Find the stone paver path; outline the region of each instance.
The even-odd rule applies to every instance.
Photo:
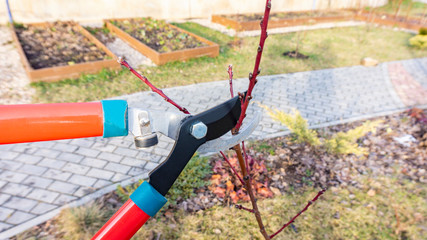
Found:
[[[75,206],[86,202],[114,189],[117,184],[125,184],[147,176],[148,172],[165,159],[174,142],[162,136],[158,145],[152,149],[136,150],[133,145],[133,137],[129,137],[105,139],[92,138],[9,145],[0,145],[0,231],[0,239],[4,239],[52,217],[57,214],[64,205]],[[386,114],[404,109],[414,104],[425,104],[427,85],[427,58],[382,63],[370,68],[359,66],[260,77],[254,92],[254,100],[266,105],[288,112],[293,108],[298,109],[312,127],[329,125]],[[165,93],[182,105],[187,107],[191,113],[196,113],[229,99],[228,81],[221,81],[166,89]],[[152,92],[141,92],[119,98],[128,100],[130,106],[177,111]],[[253,138],[266,138],[286,133],[285,128],[264,113],[261,123],[253,134]],[[246,90],[248,79],[239,79],[234,82],[234,88],[241,91]],[[263,111],[254,103],[247,115],[251,116],[257,111]]]

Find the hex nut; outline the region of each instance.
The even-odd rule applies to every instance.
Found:
[[[196,122],[198,123],[194,123],[191,128],[191,135],[197,139],[200,139],[206,136],[207,132],[207,126],[202,122]]]

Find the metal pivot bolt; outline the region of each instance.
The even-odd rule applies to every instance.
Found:
[[[193,124],[191,128],[191,135],[197,139],[200,139],[206,136],[207,132],[207,126],[202,122],[197,122]]]

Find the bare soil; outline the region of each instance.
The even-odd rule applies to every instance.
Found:
[[[105,27],[85,27],[86,31],[87,30],[93,35],[100,41],[105,45],[106,44],[112,42],[116,39],[116,36],[112,33],[111,33],[109,29]]]
[[[307,56],[299,52],[293,51],[286,51],[288,52],[284,52],[283,55],[291,58],[302,59],[307,59],[310,57],[308,56]]]
[[[149,18],[139,18],[137,19],[133,19],[117,21],[112,21],[112,23],[132,36],[151,48],[161,53],[170,52],[179,50],[195,48],[200,47],[207,46],[207,44],[200,41],[186,33],[178,31],[178,30],[169,26],[165,21],[161,20],[157,20]]]
[[[74,24],[67,22],[56,22],[52,23],[49,23],[45,26],[29,25],[15,25],[16,33],[26,55],[32,67],[36,69],[59,66],[65,66],[85,62],[96,61],[110,58],[106,53],[99,49],[83,35],[78,30]]]

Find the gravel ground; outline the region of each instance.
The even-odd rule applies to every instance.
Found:
[[[106,44],[107,48],[113,52],[116,56],[121,57],[119,56],[124,56],[125,58],[131,66],[136,67],[143,65],[153,66],[155,65],[151,60],[140,53],[128,45],[122,40],[118,38],[117,37],[114,41]]]
[[[16,47],[13,41],[11,33],[8,27],[0,26],[0,104],[20,104],[31,103],[34,90],[29,87],[29,82],[30,82],[20,61],[20,57]]]

